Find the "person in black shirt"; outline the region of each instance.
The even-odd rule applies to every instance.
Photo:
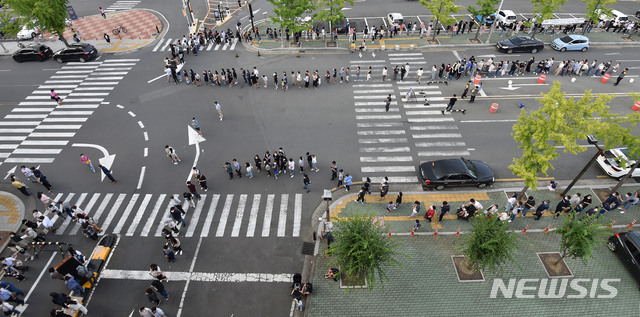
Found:
[[[563,212],[569,212],[571,208],[571,205],[569,201],[570,200],[570,196],[567,195],[557,204],[555,212],[554,219],[558,218],[562,211]]]
[[[441,209],[441,213],[439,217],[439,222],[441,222],[443,218],[443,216],[449,212],[450,210],[450,206],[449,206],[447,201],[443,201]]]

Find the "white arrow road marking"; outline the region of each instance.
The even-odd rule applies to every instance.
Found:
[[[87,147],[99,149],[103,154],[104,157],[100,158],[99,160],[99,164],[105,167],[106,169],[111,170],[111,166],[112,166],[116,156],[116,154],[114,154],[110,155],[106,148],[96,144],[75,143],[71,145],[73,146],[71,147]],[[101,181],[103,181],[106,176],[101,170]]]

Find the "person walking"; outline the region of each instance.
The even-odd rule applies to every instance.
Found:
[[[103,16],[104,19],[106,19],[106,15],[103,8],[101,7],[99,7],[99,9],[101,16]]]
[[[474,86],[476,87],[471,89],[471,94],[470,98],[469,103],[474,103],[479,87],[478,86]]]
[[[103,165],[99,164],[98,166],[102,171],[105,175],[107,177],[111,180],[113,184],[116,184],[117,182],[113,176],[111,175],[111,171]]]
[[[106,33],[104,33],[103,36],[105,40],[107,43],[107,44],[111,45],[110,38],[110,36]]]
[[[309,177],[306,173],[303,173],[303,183],[304,187],[307,191],[308,194],[310,191],[310,182],[311,184]]]
[[[93,165],[92,166],[92,161],[90,160],[88,156],[82,153],[80,155],[80,161],[86,165],[95,173],[96,171]]]
[[[457,94],[453,94],[453,95],[452,99],[451,97],[448,104],[446,108],[443,112],[443,115],[446,110],[446,112],[450,112],[455,104],[457,100],[456,95]]]
[[[302,156],[299,157],[298,166],[300,170],[299,173],[304,173],[304,161],[302,157]]]
[[[387,195],[389,187],[388,178],[386,175],[381,181],[380,193],[380,197],[379,201],[381,201],[385,199],[383,198]]]
[[[462,95],[461,94],[461,99],[465,99],[467,95],[472,84],[472,81],[468,81],[468,83],[466,85]]]
[[[362,186],[357,195],[357,201],[356,199],[357,204],[359,202],[364,204],[365,202],[366,188]]]
[[[191,181],[187,181],[186,184],[186,185],[189,190],[189,192],[199,200],[201,199],[201,195],[197,192],[195,184],[192,184]]]
[[[181,161],[179,157],[177,155],[175,151],[171,146],[167,145],[165,145],[165,148],[166,156],[170,158],[175,166],[176,165],[177,165],[179,161]]]
[[[225,162],[225,166],[224,164],[223,168],[229,175],[229,179],[233,179],[233,169],[230,163],[229,162]]]
[[[246,162],[246,168],[245,168],[247,173],[246,176],[250,178],[250,179],[254,177],[253,173],[252,172],[253,167],[252,166],[249,162]]]
[[[51,89],[50,92],[51,99],[56,101],[59,107],[60,106],[62,105],[62,99],[58,94],[58,93],[53,90],[55,89]]]
[[[346,191],[349,191],[352,183],[352,176],[348,173],[346,173],[344,180],[345,188],[346,186]]]
[[[443,201],[442,204],[439,218],[438,222],[442,222],[443,217],[450,211],[450,207],[447,201]]]
[[[295,163],[292,158],[289,158],[288,165],[288,167],[287,165],[290,174],[290,178],[293,178],[295,175]]]
[[[215,108],[218,113],[220,121],[224,120],[223,119],[223,115],[221,109],[221,105],[217,102],[219,101],[215,101]]]
[[[238,178],[241,178],[242,176],[242,174],[240,166],[237,160],[237,159],[233,158],[235,159],[232,160],[233,168],[235,171]]]
[[[314,154],[310,157],[312,157],[311,164],[312,168],[310,169],[316,172],[316,173],[319,172],[319,168],[317,166],[317,158],[315,154]]]
[[[331,172],[331,179],[332,181],[338,177],[337,175],[338,171],[338,167],[336,161],[332,161]]]
[[[403,193],[401,192],[399,192],[396,199],[395,203],[393,207],[393,209],[397,209],[397,207],[399,207],[402,202],[403,197]]]
[[[77,282],[73,276],[69,275],[68,275],[64,277],[65,283],[66,284],[68,288],[74,292],[76,296],[82,296],[84,293],[84,288]]]
[[[628,72],[628,68],[625,68],[620,74],[617,79],[615,83],[614,82],[614,86],[617,86],[620,82],[626,75]]]
[[[165,300],[167,300],[169,299],[169,295],[164,286],[159,280],[155,279],[151,282],[151,288],[154,289],[163,296],[164,296]]]
[[[179,223],[181,223],[185,226],[187,226],[187,224],[183,217],[181,216],[185,213],[180,206],[180,208],[178,208],[175,206],[170,208],[170,214],[173,219]]]
[[[192,126],[194,130],[196,130],[199,135],[202,136],[202,133],[200,129],[199,123],[194,116],[191,121],[191,126]]]
[[[385,108],[386,112],[388,112],[390,107],[390,105],[392,101],[391,93],[390,95],[389,93],[385,101]]]
[[[140,317],[155,317],[155,315],[151,309],[146,307],[140,307],[139,312]]]

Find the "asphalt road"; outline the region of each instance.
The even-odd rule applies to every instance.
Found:
[[[514,178],[507,167],[518,150],[510,135],[512,124],[520,110],[517,105],[524,103],[527,110],[536,109],[535,95],[548,90],[549,86],[537,85],[532,75],[512,79],[517,90],[505,90],[507,79],[486,80],[483,84],[487,97],[480,97],[471,107],[460,99],[455,108],[467,108],[466,114],[419,115],[432,121],[414,124],[408,111],[420,111],[424,109],[394,106],[401,119],[358,119],[358,116],[385,115],[380,105],[356,106],[358,102],[380,102],[384,99],[357,99],[353,96],[376,96],[384,93],[374,91],[390,89],[398,101],[409,84],[380,87],[367,86],[380,84],[379,66],[409,61],[425,61],[426,70],[433,64],[451,63],[458,57],[529,59],[529,54],[507,57],[490,48],[416,52],[403,56],[409,52],[366,53],[361,59],[355,54],[338,54],[264,55],[259,57],[239,46],[233,51],[204,51],[196,57],[188,55],[186,68],[196,71],[256,67],[270,79],[273,72],[317,70],[323,73],[335,67],[375,64],[374,81],[345,84],[322,84],[319,90],[292,88],[288,91],[274,90],[271,80],[268,88],[206,87],[167,84],[165,77],[149,82],[162,74],[164,52],[154,52],[151,45],[135,53],[124,55],[103,55],[98,62],[134,64],[110,85],[113,89],[76,130],[58,154],[34,154],[54,158],[53,163],[38,164],[54,186],[54,195],[68,199],[94,214],[101,213],[100,224],[108,223],[107,232],[119,231],[121,239],[108,267],[112,270],[146,271],[150,263],[158,263],[165,271],[207,273],[209,281],[191,280],[184,299],[181,316],[205,315],[213,311],[217,316],[286,315],[290,310],[289,283],[222,281],[217,273],[252,273],[289,274],[302,270],[301,242],[311,240],[310,215],[321,200],[321,189],[336,186],[330,181],[329,164],[333,160],[356,179],[386,175],[417,178],[417,172],[406,169],[421,161],[441,157],[418,154],[431,151],[443,154],[466,151],[468,157],[489,162],[499,180]],[[209,179],[209,190],[201,208],[191,208],[187,215],[192,237],[180,235],[185,251],[175,264],[167,265],[161,254],[163,239],[154,235],[168,202],[167,195],[186,191],[184,183],[196,158],[196,147],[188,144],[188,125],[194,115],[199,121],[206,141],[201,144],[197,166]],[[312,193],[304,193],[301,175],[267,179],[262,172],[255,177],[229,180],[221,165],[236,157],[241,164],[280,147],[295,160],[308,151],[317,154],[320,173],[310,173]],[[14,115],[19,102],[34,101],[32,92],[56,75],[65,66],[54,62],[18,64],[4,57],[0,64],[1,116]],[[124,279],[116,278],[102,279],[88,306],[92,316],[128,316],[135,307],[148,304],[143,294],[149,280]],[[537,54],[535,58],[621,60],[622,67],[631,67],[628,79],[637,77],[640,66],[636,48],[617,47],[595,48],[586,53],[560,53],[547,49]],[[98,148],[76,146],[72,144],[96,144],[116,155],[112,168],[118,184],[103,181],[78,161],[79,153],[84,152],[96,162],[103,155]],[[599,93],[624,93],[637,89],[638,82],[625,81],[618,87],[600,84],[597,79],[580,77],[574,84],[566,78],[559,79],[568,93],[579,94],[587,88]],[[457,129],[452,150],[445,145],[421,146],[413,138],[411,126]],[[562,154],[550,176],[562,180],[571,179],[590,158],[593,148],[578,156]],[[60,235],[52,235],[49,239],[73,243],[87,255],[92,249],[92,243],[74,230],[74,224],[68,224]],[[187,280],[176,280],[166,284],[172,298],[161,306],[171,316],[177,315]],[[48,292],[67,289],[60,283],[48,280],[45,274],[32,295],[33,302],[48,302]],[[385,3],[383,7],[373,7],[374,1],[364,1],[347,13],[363,16],[395,11],[396,3]],[[158,6],[172,24],[166,37],[180,37],[187,25],[181,13]],[[430,88],[440,92],[433,96],[446,99],[454,93],[461,94],[465,80]],[[46,250],[35,263],[23,288],[29,288],[54,251]],[[410,151],[400,154],[368,154],[363,148],[388,146],[408,147]],[[389,121],[406,135],[384,137],[368,131],[388,131],[372,124]],[[612,111],[629,114],[631,105],[629,98],[620,97],[611,102]],[[171,164],[164,154],[165,144],[173,145],[183,161],[178,165]],[[23,316],[42,316],[52,307],[48,305],[30,305]],[[362,157],[403,156],[405,161],[366,161]],[[583,178],[595,180],[607,180],[595,165]],[[218,121],[213,105],[216,100],[223,104],[224,121]],[[3,163],[0,168],[2,178],[19,163]],[[487,110],[492,102],[500,103],[499,113],[491,114]],[[412,139],[399,145],[384,139]],[[91,4],[78,4],[80,9],[90,13]],[[152,7],[157,4],[143,2],[136,7]],[[263,2],[256,2],[254,8],[268,8]],[[255,203],[257,218],[252,216]],[[438,111],[437,106],[425,111]],[[557,78],[549,76],[548,83]],[[57,254],[52,263],[60,260]]]

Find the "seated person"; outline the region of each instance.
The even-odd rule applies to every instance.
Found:
[[[457,215],[458,219],[462,219],[466,220],[469,219],[469,213],[466,209],[465,207],[462,207],[457,210]]]
[[[499,213],[499,220],[504,221],[506,221],[510,219],[510,218],[506,212],[501,212],[503,213]]]
[[[336,268],[330,268],[328,272],[324,277],[327,278],[331,278],[337,281],[337,277],[336,274],[340,271]]]
[[[614,192],[603,202],[602,207],[608,211],[609,211],[618,207],[619,206],[621,201],[618,192]]]
[[[415,225],[414,223],[412,231],[414,232],[418,230],[421,226],[420,222],[418,221],[420,220],[415,220]]]
[[[312,293],[313,289],[312,283],[308,282],[306,283],[304,283],[302,289],[302,294],[305,295],[310,295]]]
[[[494,214],[498,213],[499,209],[497,205],[495,204],[493,204],[489,206],[484,210],[485,215],[486,214]]]
[[[467,219],[470,218],[472,218],[475,214],[477,210],[476,206],[474,204],[470,204],[467,206],[465,206],[465,208],[469,215]]]

